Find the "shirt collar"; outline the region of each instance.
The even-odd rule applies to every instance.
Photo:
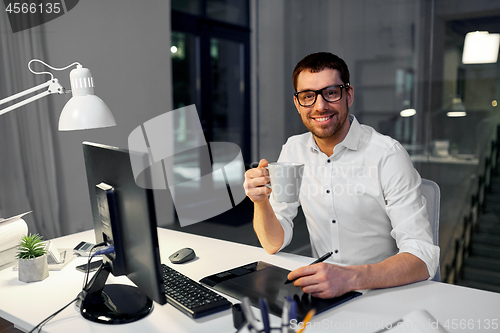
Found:
[[[312,152],[316,152],[317,153],[321,152],[321,151],[317,145],[317,143],[315,141],[314,137],[311,132],[309,132],[309,136],[307,144],[310,148]]]
[[[353,150],[357,150],[358,144],[361,138],[361,132],[362,134],[361,126],[354,115],[349,115],[350,127],[348,132],[346,136],[343,141],[338,144],[338,146],[344,146],[349,149]],[[311,151],[316,152],[321,152],[314,139],[314,137],[311,132],[308,141],[308,146],[311,146]]]
[[[339,145],[345,146],[347,148],[353,150],[357,150],[358,144],[361,138],[362,131],[361,126],[354,115],[349,115],[350,127],[348,132],[345,138],[344,139]]]

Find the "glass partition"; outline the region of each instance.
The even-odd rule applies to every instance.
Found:
[[[421,176],[437,182],[441,190],[440,238],[442,276],[450,282],[455,281],[463,260],[470,227],[469,221],[476,219],[484,198],[495,156],[496,129],[499,119],[500,68],[497,59],[500,28],[500,3],[482,1],[472,2],[459,0],[355,1],[314,1],[285,3],[284,10],[286,68],[291,73],[296,63],[310,52],[327,51],[337,54],[347,62],[351,75],[351,83],[354,88],[354,102],[350,110],[360,122],[396,139],[406,148]],[[299,118],[290,116],[284,125],[286,137],[306,131]],[[263,28],[273,24],[261,15],[259,19],[259,37],[266,33]],[[285,113],[292,115],[294,108],[291,97],[285,104]],[[285,81],[286,96],[291,96],[294,92],[290,82]],[[258,58],[259,65],[274,63],[270,60]],[[470,41],[470,36],[479,37],[480,41]],[[269,105],[272,101],[258,101],[262,105]],[[492,45],[479,44],[488,39]],[[489,49],[492,56],[487,60],[486,54]]]

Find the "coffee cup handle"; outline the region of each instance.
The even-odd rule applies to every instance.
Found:
[[[265,186],[271,189],[272,189],[271,185],[268,183],[266,184],[265,185]],[[267,167],[263,167],[263,169],[265,169],[269,170],[270,169],[266,166]]]

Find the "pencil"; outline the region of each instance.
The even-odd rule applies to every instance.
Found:
[[[303,321],[303,325],[302,326],[296,333],[302,333],[304,330],[307,324],[312,318],[315,314],[315,309],[311,309],[306,315]]]

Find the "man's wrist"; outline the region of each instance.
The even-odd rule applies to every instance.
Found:
[[[353,266],[346,266],[348,273],[349,278],[348,279],[348,287],[349,291],[367,289],[363,286],[365,286],[365,281],[364,277],[365,277],[367,272],[369,269],[368,265],[357,265]]]
[[[269,197],[265,197],[264,199],[256,201],[254,201],[254,204],[259,205],[264,205],[268,203],[269,203]]]

